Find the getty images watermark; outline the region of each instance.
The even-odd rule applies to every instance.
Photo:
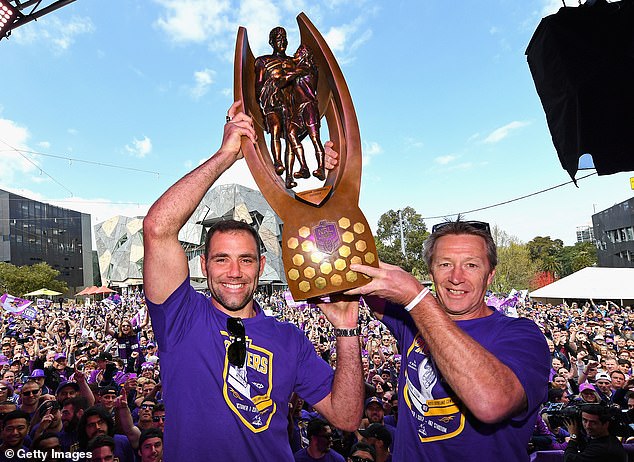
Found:
[[[8,459],[19,459],[38,460],[45,461],[49,459],[49,458],[59,460],[66,459],[75,462],[86,459],[92,459],[92,452],[67,452],[52,450],[36,450],[30,451],[22,448],[17,450],[10,449],[4,450],[4,456]]]

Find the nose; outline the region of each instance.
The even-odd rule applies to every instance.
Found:
[[[228,272],[228,276],[230,277],[239,278],[241,275],[240,263],[236,260],[232,260],[229,266]]]
[[[451,270],[450,274],[449,275],[449,281],[453,284],[457,285],[464,281],[464,276],[463,269],[458,265],[454,265]]]

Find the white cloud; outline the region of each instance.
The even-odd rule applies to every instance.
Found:
[[[15,150],[31,150],[27,144],[30,134],[27,128],[19,125],[12,120],[0,118],[0,172],[2,172],[2,183],[9,185],[13,184],[14,180],[21,180],[23,176],[34,172],[37,168],[31,155],[19,153]],[[32,159],[30,163],[28,159]]]
[[[15,30],[12,33],[12,38],[18,43],[24,45],[28,45],[36,43],[38,47],[43,44],[53,48],[56,53],[60,53],[69,49],[74,43],[78,36],[91,33],[95,31],[95,27],[89,17],[72,17],[69,21],[64,21],[58,16],[52,15],[49,17],[45,17],[36,22],[33,22]]]
[[[190,94],[194,100],[198,100],[208,92],[210,87],[214,82],[216,74],[215,70],[207,69],[202,69],[204,70],[194,72],[194,78],[195,84],[190,90]]]
[[[485,143],[496,143],[502,140],[508,136],[510,132],[516,130],[530,124],[527,122],[518,121],[514,121],[510,123],[491,132],[483,141]]]
[[[44,149],[49,149],[51,147],[51,143],[47,141],[42,141],[38,143],[38,146]]]
[[[78,130],[74,128],[70,128],[66,130],[70,135],[74,135],[73,136],[78,134]]]
[[[550,15],[556,13],[560,8],[564,6],[561,0],[543,0],[543,5],[541,13],[544,16]],[[580,3],[576,0],[567,0],[564,4],[568,7],[577,7]]]
[[[125,146],[126,151],[130,154],[137,157],[142,158],[146,157],[146,155],[150,153],[152,149],[152,143],[150,139],[145,135],[143,139],[139,140],[135,138],[132,142],[132,146],[128,145]]]
[[[203,42],[212,37],[227,31],[228,21],[225,14],[230,11],[230,2],[226,0],[156,0],[154,1],[165,8],[165,13],[155,22],[156,26],[166,32],[172,41],[179,43],[194,42]]]
[[[446,165],[452,162],[456,159],[456,156],[452,155],[446,155],[444,156],[440,156],[435,158],[434,161],[439,164],[442,165]]]
[[[423,148],[425,144],[421,141],[417,139],[411,137],[407,137],[404,139],[405,147],[408,149],[414,149],[418,150]]]
[[[365,23],[364,17],[360,16],[349,23],[338,26],[331,27],[327,32],[323,34],[326,41],[341,63],[345,63],[351,61],[353,52],[372,38],[372,31]]]
[[[369,164],[373,158],[383,152],[383,148],[377,142],[373,141],[365,142],[364,140],[363,145],[363,152],[362,165],[365,166]]]

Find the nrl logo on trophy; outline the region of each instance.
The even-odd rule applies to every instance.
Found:
[[[276,26],[268,35],[272,53],[255,58],[249,46],[246,28],[239,28],[236,46],[234,69],[234,98],[242,101],[244,112],[253,118],[258,140],[256,146],[244,137],[242,151],[256,183],[271,206],[284,222],[282,241],[282,254],[287,281],[294,299],[300,300],[344,291],[368,283],[368,278],[349,269],[352,262],[378,266],[375,243],[366,219],[358,206],[362,156],[358,124],[351,97],[342,73],[331,51],[322,36],[303,13],[297,17],[301,39],[301,44],[292,56],[287,55],[288,40],[285,29]],[[322,119],[326,119],[329,135],[340,157],[337,168],[327,173],[324,163],[325,154],[320,134]],[[293,190],[303,181],[321,181],[320,187],[299,191]]]

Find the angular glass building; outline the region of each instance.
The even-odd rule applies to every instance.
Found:
[[[218,186],[208,191],[192,216],[179,233],[179,239],[185,251],[189,264],[190,277],[194,283],[206,286],[205,279],[200,268],[200,256],[203,252],[207,229],[217,221],[231,219],[244,221],[254,226],[260,238],[261,253],[266,257],[266,265],[259,283],[273,286],[286,285],[281,254],[281,245],[282,223],[270,207],[260,192],[240,185],[233,184]],[[117,216],[95,226],[95,234],[102,284],[123,287],[142,284],[143,252],[142,217],[133,218]]]

